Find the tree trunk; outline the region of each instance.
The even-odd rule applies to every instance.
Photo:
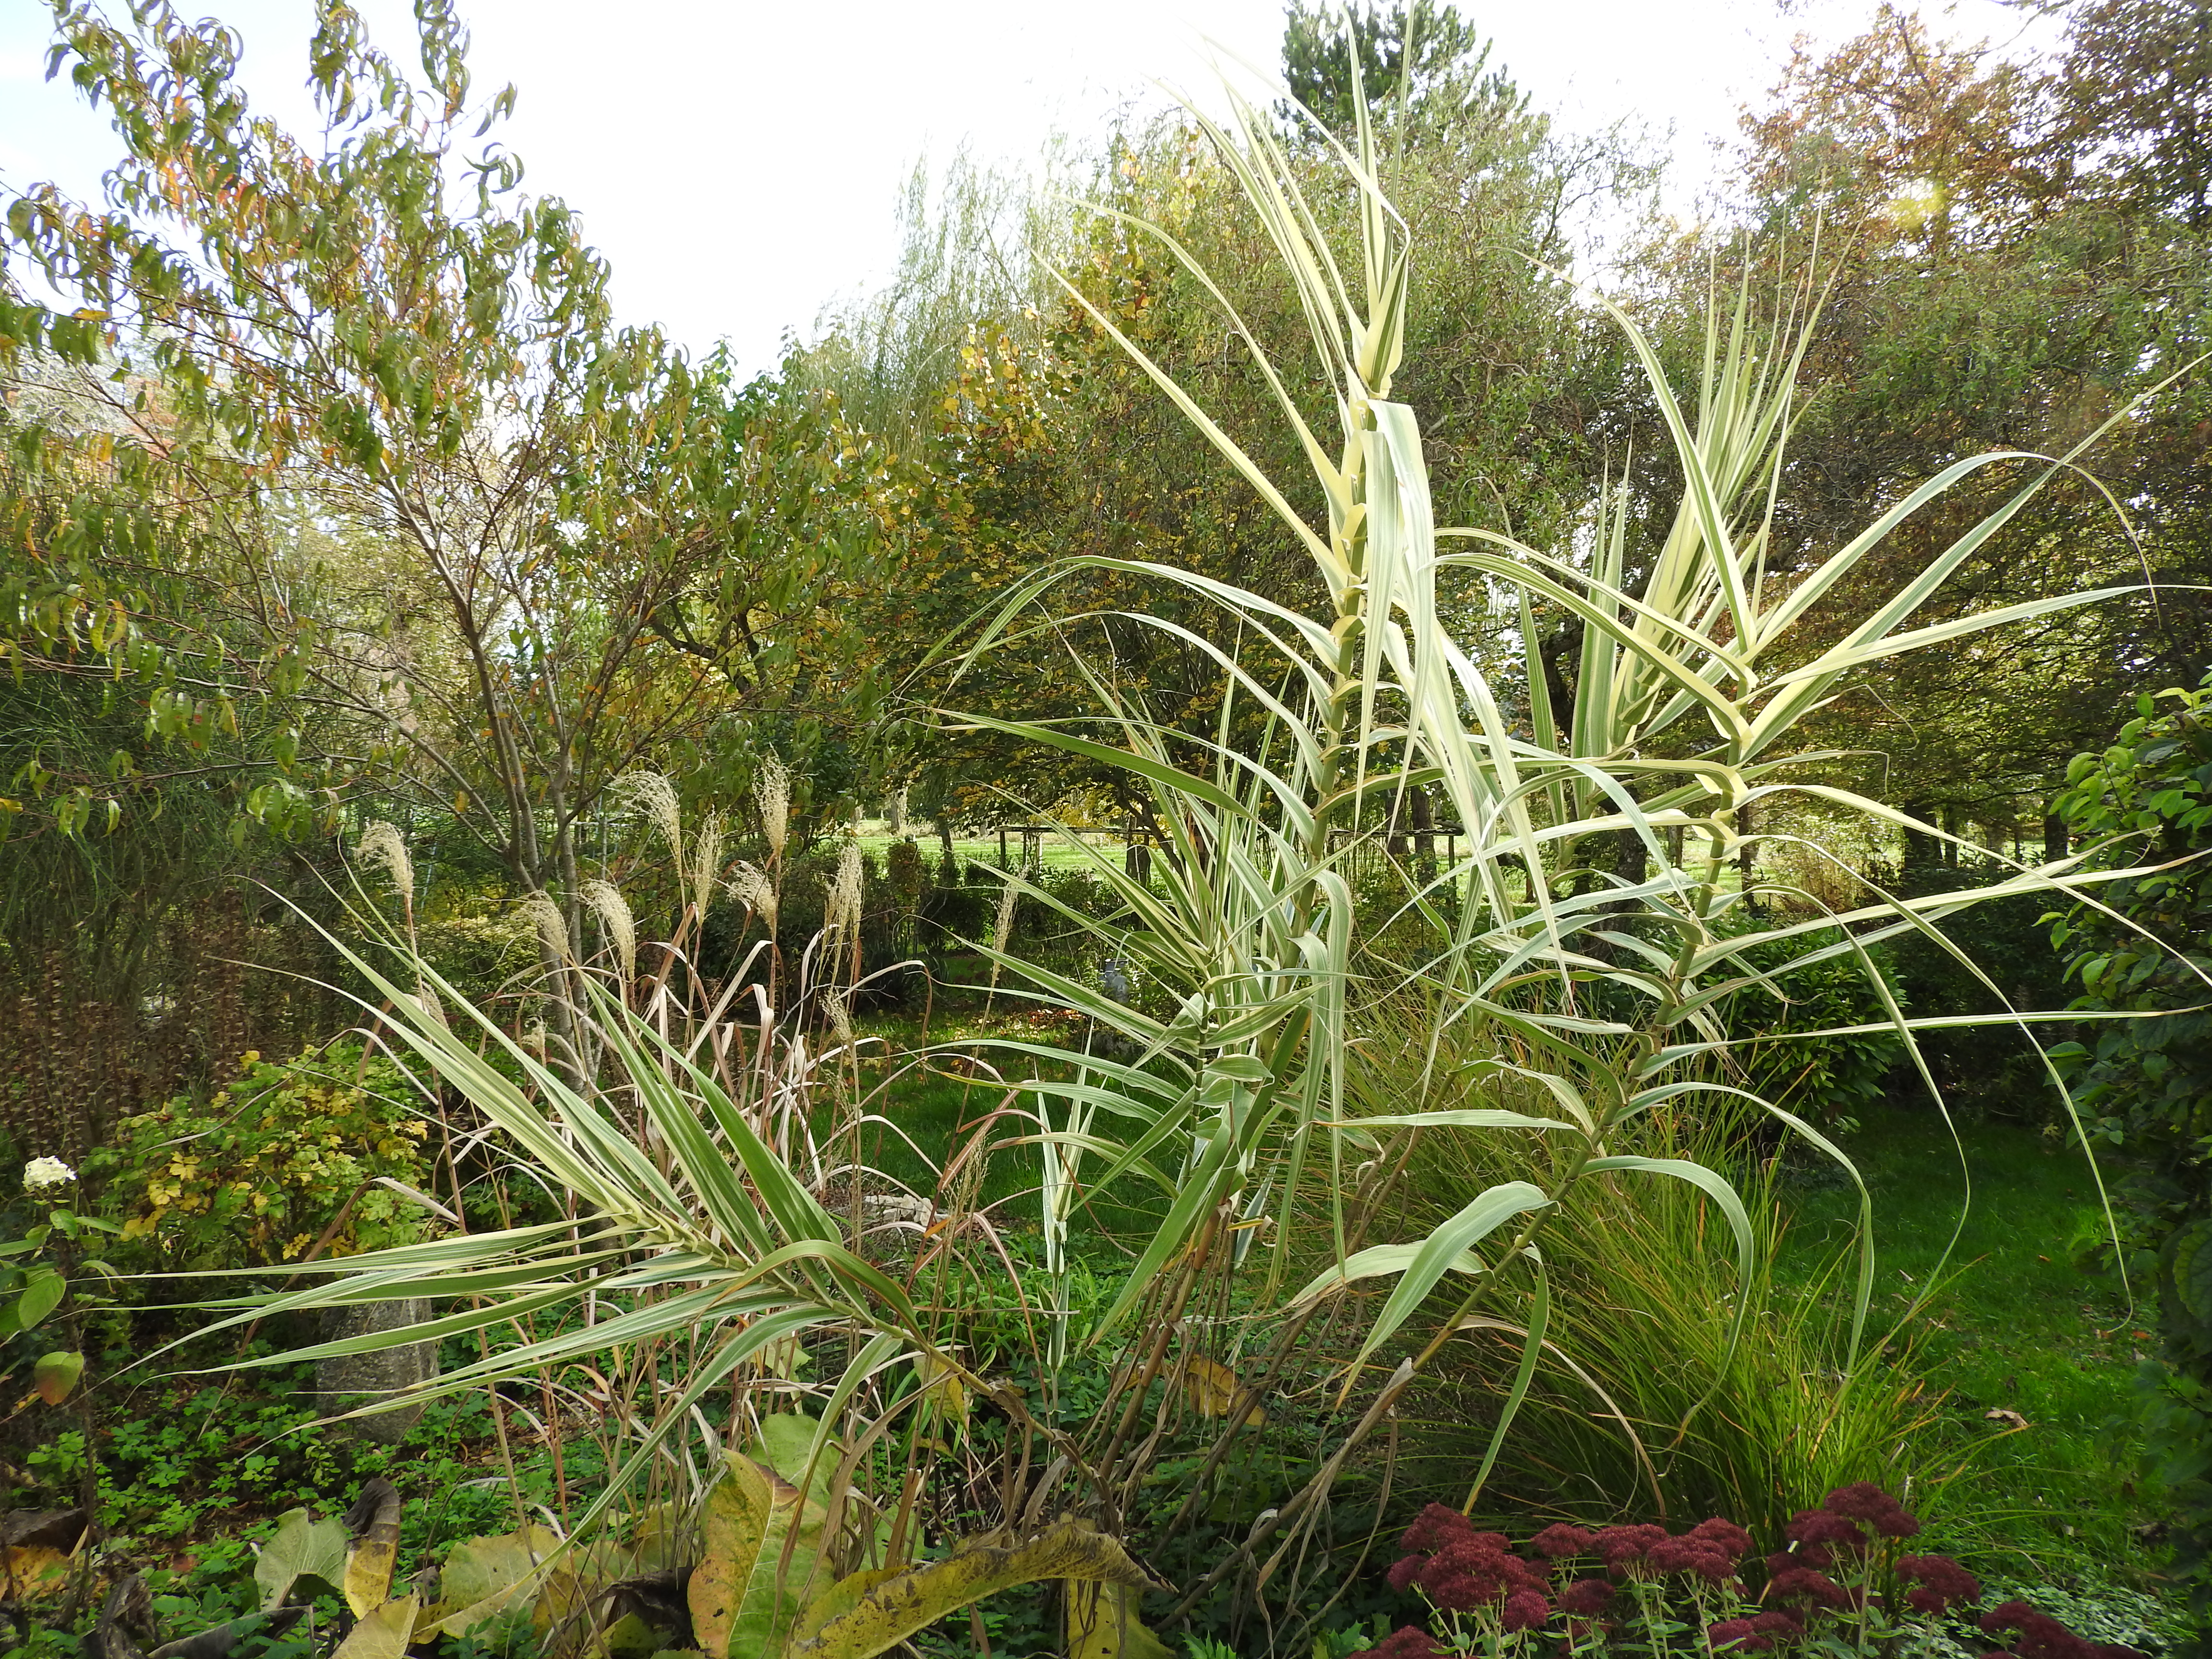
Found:
[[[1937,837],[1923,830],[1907,827],[1904,832],[1905,843],[1902,866],[1908,869],[1942,863],[1941,843]],[[1906,817],[1924,823],[1930,822],[1936,809],[1925,802],[1908,802],[1902,807]]]

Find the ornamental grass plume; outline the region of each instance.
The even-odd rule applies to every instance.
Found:
[[[823,995],[823,1003],[825,1014],[840,1043],[849,1050],[856,1044],[856,1036],[851,1016],[850,993],[831,991]]]
[[[781,860],[787,843],[791,810],[791,774],[780,757],[771,751],[762,757],[756,769],[754,779],[755,800],[761,817],[764,838],[772,857]]]
[[[580,891],[583,903],[600,919],[610,941],[615,945],[625,984],[635,979],[637,939],[634,918],[628,903],[616,886],[601,879],[586,882]]]
[[[547,951],[562,963],[574,960],[564,915],[559,905],[544,891],[533,891],[522,900],[522,910],[534,925]]]
[[[703,919],[720,870],[726,829],[720,813],[710,810],[702,819],[694,845],[690,880],[690,897],[698,915]]]
[[[766,930],[772,935],[776,929],[778,902],[775,884],[764,871],[742,860],[736,864],[726,887],[732,897],[760,918]]]
[[[613,792],[623,806],[646,817],[660,836],[681,875],[684,854],[679,805],[674,786],[665,775],[651,770],[623,773],[615,782]]]
[[[827,881],[823,931],[846,930],[848,938],[857,934],[861,921],[863,901],[863,854],[857,840],[847,840],[841,848],[835,877]]]
[[[356,847],[356,857],[363,861],[382,864],[404,904],[410,906],[415,890],[415,876],[404,837],[397,827],[386,820],[373,820],[364,827]]]

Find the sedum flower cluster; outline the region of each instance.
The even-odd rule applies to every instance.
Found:
[[[1717,1516],[1678,1534],[1649,1522],[1590,1529],[1563,1522],[1545,1527],[1517,1549],[1504,1533],[1478,1530],[1465,1515],[1434,1504],[1421,1512],[1403,1536],[1404,1554],[1388,1572],[1393,1589],[1421,1596],[1436,1613],[1428,1626],[1407,1625],[1352,1659],[1444,1659],[1461,1654],[1498,1655],[1552,1636],[1560,1654],[1601,1653],[1616,1646],[1652,1656],[1680,1652],[1702,1659],[1769,1652],[1869,1652],[1884,1650],[1905,1620],[1941,1620],[1981,1597],[1975,1577],[1948,1556],[1901,1552],[1922,1524],[1896,1498],[1873,1482],[1837,1487],[1819,1508],[1798,1510],[1784,1529],[1785,1547],[1760,1558],[1743,1528]],[[1984,1633],[2016,1632],[2012,1649],[1986,1659],[2127,1659],[2133,1650],[2092,1644],[2024,1602],[2010,1601],[1982,1618]]]

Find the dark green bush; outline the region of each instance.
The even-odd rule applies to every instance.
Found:
[[[2149,1461],[2179,1511],[2172,1538],[2204,1649],[2212,1617],[2212,733],[2204,722],[2212,686],[2212,673],[2197,690],[2166,693],[2176,705],[2162,715],[2148,696],[2105,753],[2076,757],[2056,805],[2074,834],[2094,843],[2093,860],[2108,867],[2162,866],[2099,889],[2099,900],[2127,925],[2084,904],[2052,921],[2051,938],[2081,994],[2077,1007],[2144,1015],[2088,1026],[2086,1041],[2057,1049],[2085,1133],[2130,1160],[2119,1217],[2130,1279],[2153,1289],[2160,1348],[2139,1377]]]
[[[1901,1007],[1910,1000],[1899,983],[1887,947],[1872,947],[1863,960],[1855,952],[1798,965],[1802,959],[1842,940],[1842,930],[1831,928],[1805,934],[1789,945],[1769,945],[1747,952],[1747,963],[1770,976],[1768,985],[1753,984],[1729,995],[1718,1012],[1731,1037],[1762,1039],[1737,1051],[1747,1075],[1747,1086],[1775,1103],[1815,1121],[1846,1121],[1882,1097],[1887,1078],[1904,1059],[1903,1042],[1893,1035],[1802,1037],[1790,1036],[1881,1023],[1890,1017],[1868,969],[1881,975]]]
[[[1980,902],[1940,921],[1942,932],[2002,993],[2002,1000],[1940,945],[1917,933],[1899,939],[1891,948],[1891,962],[1914,1016],[1923,1018],[2041,1011],[2062,1009],[2070,996],[2062,967],[2050,949],[2044,918],[2048,902],[2034,895]],[[2033,1043],[2016,1026],[1997,1024],[1923,1031],[1918,1046],[1954,1109],[2033,1122],[2053,1121],[2063,1109]],[[2013,873],[2008,866],[1969,855],[1952,866],[1929,860],[1907,863],[1893,889],[1909,897],[1986,886]],[[1908,1097],[1920,1092],[1917,1079],[1899,1079],[1897,1092]]]

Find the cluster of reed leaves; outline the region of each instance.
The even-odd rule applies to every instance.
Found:
[[[840,1504],[911,1516],[932,1485],[959,1484],[972,1525],[1019,1529],[1072,1510],[1119,1534],[1146,1512],[1155,1540],[1188,1530],[1213,1480],[1277,1401],[1305,1400],[1333,1436],[1313,1472],[1178,1590],[1170,1620],[1227,1586],[1287,1595],[1309,1571],[1336,1479],[1415,1379],[1468,1333],[1509,1339],[1510,1360],[1464,1501],[1477,1505],[1560,1334],[1595,1325],[1560,1305],[1583,1286],[1554,1264],[1562,1218],[1634,1216],[1659,1249],[1711,1253],[1730,1289],[1713,1376],[1727,1382],[1759,1284],[1765,1223],[1722,1168],[1650,1139],[1650,1123],[1719,1100],[1766,1115],[1849,1166],[1816,1128],[1735,1082],[1726,999],[1768,978],[1756,951],[1830,929],[1799,965],[1846,960],[1986,897],[2082,885],[2062,864],[1969,892],[1871,900],[1839,915],[1762,906],[1741,874],[1760,804],[1801,794],[1887,827],[1900,813],[1820,781],[1825,758],[1790,749],[1796,723],[1871,662],[2100,595],[2040,601],[1916,629],[1912,614],[2064,464],[1990,454],[1953,465],[1838,549],[1784,556],[1771,535],[1811,294],[1716,302],[1696,398],[1680,401],[1634,322],[1617,313],[1665,419],[1684,490],[1632,582],[1637,503],[1618,490],[1595,507],[1589,542],[1554,552],[1435,525],[1415,413],[1391,398],[1416,272],[1371,132],[1294,154],[1264,110],[1230,89],[1227,122],[1191,115],[1259,218],[1302,300],[1315,356],[1289,368],[1270,363],[1212,276],[1192,267],[1251,351],[1312,468],[1303,485],[1271,478],[1167,376],[1144,366],[1308,550],[1329,596],[1325,615],[1158,565],[1119,567],[1185,586],[1224,613],[1219,635],[1129,615],[1217,665],[1229,689],[1220,727],[1196,736],[1158,719],[1103,665],[1079,658],[1100,711],[1087,726],[934,715],[1116,769],[1165,836],[1148,880],[1097,856],[1121,920],[1069,915],[1159,992],[1139,1004],[985,945],[1009,994],[1052,1000],[1121,1039],[1114,1052],[1001,1042],[1004,1105],[953,1150],[908,1238],[872,1228],[856,1133],[810,1149],[776,1076],[818,1089],[853,1042],[808,1049],[797,997],[688,1007],[576,963],[556,977],[568,1052],[550,1060],[464,1008],[441,1018],[430,978],[360,964],[390,1006],[393,1046],[475,1108],[570,1208],[560,1221],[355,1256],[321,1282],[232,1316],[434,1295],[450,1311],[411,1329],[287,1356],[428,1336],[483,1333],[486,1357],[434,1385],[447,1390],[682,1340],[685,1363],[638,1407],[633,1449],[578,1523],[587,1527],[633,1479],[719,1432],[702,1407],[726,1394],[738,1418],[792,1389],[811,1397]],[[964,1316],[961,1289],[1005,1243],[1004,1214],[974,1204],[977,1165],[1006,1140],[1039,1150],[1043,1268],[1031,1359],[1046,1386],[1083,1352],[1117,1357],[1103,1399],[1069,1422],[1015,1387]],[[1861,617],[1826,617],[1867,553],[1968,473],[2011,462],[2030,469],[2021,490]],[[1395,917],[1364,915],[1345,860],[1415,787],[1444,804],[1464,854],[1389,900]],[[1425,1073],[1455,1043],[1466,1103],[1360,1112],[1347,1079],[1362,1011],[1385,998],[1417,1018],[1398,1039]],[[1487,664],[1455,634],[1445,588],[1477,580],[1528,651],[1544,617],[1571,617],[1583,631],[1570,707],[1555,711],[1535,666]],[[1418,1136],[1479,1142],[1484,1184],[1417,1237],[1395,1233],[1389,1196]],[[1145,1218],[1093,1317],[1077,1310],[1078,1233],[1100,1228],[1104,1197]],[[1080,556],[1026,581],[963,647],[967,662],[1027,627],[1066,628],[1052,597]],[[984,1467],[951,1449],[945,1421],[981,1409],[1006,1425],[1006,1455]],[[1847,1276],[1840,1365],[1860,1364],[1871,1247]],[[1362,953],[1377,922],[1413,919],[1429,937],[1409,966]],[[1692,1237],[1639,1200],[1673,1184],[1705,1222]],[[493,1347],[520,1319],[590,1310],[533,1340]],[[836,939],[812,947],[836,1012]],[[805,1382],[776,1373],[803,1351],[818,1369]],[[1885,1005],[1909,1052],[1917,1023]]]

